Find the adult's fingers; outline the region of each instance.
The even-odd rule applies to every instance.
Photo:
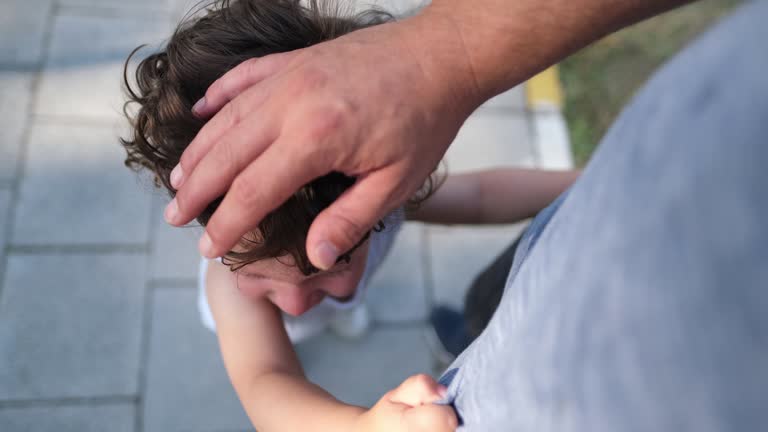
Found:
[[[209,221],[199,245],[201,255],[211,258],[221,256],[227,252],[244,234],[258,225],[265,215],[280,205],[301,187],[312,180],[329,172],[327,168],[313,160],[311,155],[291,147],[285,138],[281,137],[267,148],[262,155],[248,165],[233,182],[223,201]]]
[[[252,58],[241,63],[216,80],[207,90],[205,96],[194,105],[193,112],[200,117],[207,117],[218,111],[224,106],[248,88],[258,83],[279,71],[296,55],[297,51],[273,54],[258,58]]]
[[[255,113],[256,120],[244,121],[235,129],[226,134],[214,145],[197,165],[177,192],[176,196],[168,206],[166,213],[167,222],[177,226],[185,224],[201,213],[210,202],[224,194],[237,176],[247,165],[251,161],[258,157],[266,147],[273,143],[277,138],[278,130],[273,127],[268,114]]]
[[[254,115],[268,96],[268,89],[262,86],[256,86],[245,90],[242,94],[226,105],[211,119],[207,122],[184,151],[177,166],[173,170],[171,176],[171,185],[177,190],[181,188],[194,170],[223,136],[239,126],[245,117],[252,121],[261,122],[259,118]]]
[[[340,254],[352,248],[375,224],[400,203],[405,193],[399,189],[400,176],[395,168],[389,167],[368,174],[361,178],[334,202],[317,216],[311,226],[307,236],[307,253],[311,262],[320,269],[327,269],[333,266]]]
[[[456,414],[451,406],[443,405],[428,404],[408,409],[403,412],[402,416],[405,427],[409,432],[454,432],[458,426],[458,422]]]
[[[417,374],[408,378],[395,389],[389,392],[387,398],[392,402],[405,404],[411,406],[416,406],[433,403],[443,398],[445,394],[446,389],[431,377],[425,374]]]

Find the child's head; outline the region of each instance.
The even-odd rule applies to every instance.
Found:
[[[121,141],[127,151],[126,166],[136,170],[146,168],[154,172],[156,185],[163,185],[172,196],[176,193],[170,185],[170,172],[177,165],[184,150],[206,122],[194,116],[191,109],[214,81],[236,65],[248,59],[302,48],[328,40],[360,28],[385,22],[392,18],[388,13],[371,10],[346,18],[323,12],[315,1],[303,2],[292,0],[224,0],[215,2],[202,17],[189,19],[178,26],[164,49],[144,59],[137,68],[135,89],[125,80],[129,97],[127,104],[138,104],[137,114],[130,116],[132,135]],[[309,183],[263,219],[254,231],[243,237],[237,246],[224,257],[224,262],[247,277],[278,279],[285,281],[308,281],[324,274],[334,275],[335,269],[317,275],[307,256],[305,248],[306,235],[314,218],[353,183],[354,179],[338,173],[333,173]],[[360,244],[340,258],[337,267],[347,267],[350,274],[360,273],[365,263],[366,237]],[[360,278],[355,279],[325,293],[341,297],[350,295]],[[220,198],[209,205],[196,219],[204,226],[220,202]]]

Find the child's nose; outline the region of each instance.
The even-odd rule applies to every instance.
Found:
[[[278,294],[275,302],[278,307],[289,315],[296,316],[301,315],[319,303],[324,298],[324,292],[317,290],[310,290],[294,289],[292,288]]]

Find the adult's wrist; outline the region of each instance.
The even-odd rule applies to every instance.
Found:
[[[453,17],[427,7],[418,15],[397,24],[403,27],[400,35],[403,44],[419,66],[425,79],[425,85],[429,86],[432,97],[451,110],[461,122],[475,109],[492,96],[483,90],[475,75],[464,45],[456,30]]]
[[[555,63],[593,39],[594,27],[599,27],[598,20],[588,16],[589,12],[571,12],[577,8],[585,9],[603,0],[479,0],[471,2],[463,0],[433,0],[426,12],[432,15],[442,17],[452,23],[452,32],[461,42],[468,67],[473,73],[478,94],[486,100],[521,83],[542,70]]]
[[[642,20],[691,1],[687,0],[444,0],[433,0],[423,13],[436,22],[440,19],[451,23],[452,38],[460,41],[468,68],[473,73],[478,97],[485,100],[522,82],[581,48],[605,35]]]
[[[428,76],[441,88],[451,92],[456,103],[471,111],[490,98],[517,85],[557,60],[557,53],[565,50],[553,47],[553,41],[541,42],[544,46],[534,49],[530,39],[537,39],[530,27],[541,30],[541,25],[532,24],[529,19],[518,22],[524,12],[517,13],[510,10],[530,8],[530,3],[542,4],[547,2],[524,0],[479,0],[471,2],[463,0],[434,0],[418,15],[402,23],[407,27],[402,36]],[[536,13],[542,12],[545,8],[537,7]],[[544,55],[547,50],[555,53]]]

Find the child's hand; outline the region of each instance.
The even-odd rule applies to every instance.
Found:
[[[444,397],[446,388],[427,375],[421,374],[409,377],[401,385],[385,394],[374,407],[362,414],[356,428],[356,432],[451,432],[455,430],[457,426],[456,415],[450,406],[432,404]]]

